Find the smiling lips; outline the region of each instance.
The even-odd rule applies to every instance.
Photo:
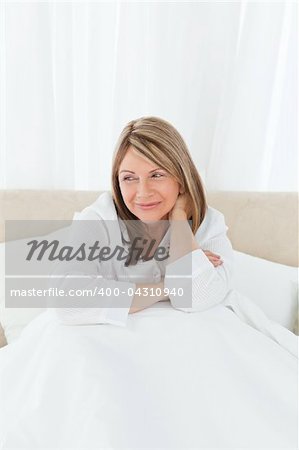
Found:
[[[145,210],[149,209],[153,209],[154,208],[162,202],[156,202],[156,203],[140,204],[135,204],[140,208]]]

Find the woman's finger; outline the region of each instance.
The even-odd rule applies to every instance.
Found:
[[[203,250],[206,255],[208,256],[212,256],[217,258],[221,258],[219,257],[221,256],[214,253],[207,250]]]
[[[213,265],[216,266],[220,265],[224,262],[220,259],[208,256],[208,258]]]
[[[218,266],[222,265],[222,262],[211,261],[214,267],[218,267]]]
[[[203,250],[205,253],[216,256],[220,256],[219,255],[212,252],[208,250]]]

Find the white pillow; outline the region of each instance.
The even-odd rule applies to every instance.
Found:
[[[232,281],[232,286],[252,300],[261,308],[268,317],[278,323],[294,332],[295,323],[298,312],[298,268],[284,265],[256,257],[234,250],[234,267]]]
[[[3,328],[7,343],[9,344],[16,340],[20,335],[25,326],[43,312],[47,308],[6,308],[5,305],[5,243],[0,243],[0,321],[2,328]],[[43,236],[35,237],[38,238],[49,239],[49,240],[62,238],[63,234],[61,230],[58,230]],[[22,242],[27,243],[29,238],[27,238],[16,241],[10,241],[10,243],[20,245],[19,249],[22,248]]]

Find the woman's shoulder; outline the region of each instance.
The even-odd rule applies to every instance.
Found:
[[[207,211],[205,217],[209,222],[214,223],[221,221],[222,222],[225,218],[223,213],[217,209],[208,205],[207,206]]]
[[[73,225],[73,230],[75,234],[81,236],[85,235],[87,228],[88,230],[88,235],[90,240],[94,237],[95,241],[100,240],[103,244],[101,245],[109,245],[113,242],[119,241],[119,228],[117,212],[113,201],[112,192],[107,191],[100,194],[98,198],[93,203],[89,205],[80,212],[75,214],[72,225]]]
[[[202,239],[206,239],[227,231],[228,227],[226,226],[224,214],[220,211],[208,205],[204,219],[201,224],[196,233],[196,237],[200,237]]]
[[[86,207],[80,212],[76,213],[74,217],[75,220],[117,220],[117,214],[115,206],[113,200],[112,194],[109,190],[101,193],[97,199],[91,204]]]

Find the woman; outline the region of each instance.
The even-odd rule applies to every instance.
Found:
[[[223,215],[207,205],[201,180],[182,137],[171,124],[157,117],[143,117],[128,124],[121,133],[115,152],[112,171],[112,193],[105,193],[79,214],[71,227],[66,243],[73,248],[81,248],[81,258],[58,264],[52,276],[52,283],[67,292],[76,291],[78,295],[49,300],[49,309],[28,325],[17,342],[0,355],[1,396],[0,441],[3,448],[182,448],[295,447],[297,443],[297,365],[295,336],[280,326],[272,322],[248,299],[231,288],[232,252]],[[95,293],[93,297],[79,296],[80,289]],[[82,254],[87,248],[91,251],[88,256]]]
[[[100,241],[103,246],[116,240],[119,245],[126,247],[126,241],[118,239],[117,230],[124,234],[133,232],[132,228],[140,222],[146,225],[137,231],[134,236],[127,236],[127,247],[138,236],[140,241],[149,236],[140,258],[155,239],[155,244],[151,248],[152,256],[160,244],[170,245],[170,257],[164,265],[158,264],[156,260],[138,266],[127,267],[115,260],[104,262],[95,261],[87,266],[86,262],[63,265],[57,268],[55,275],[60,276],[67,272],[80,275],[113,274],[114,280],[130,280],[131,284],[116,282],[113,286],[126,293],[131,292],[130,298],[116,299],[121,308],[113,308],[110,301],[106,309],[99,307],[96,318],[94,309],[77,310],[73,307],[68,310],[60,308],[56,311],[63,323],[81,323],[117,322],[117,318],[121,317],[120,324],[124,326],[128,313],[136,312],[167,298],[170,291],[170,302],[174,308],[179,298],[176,291],[177,285],[186,284],[180,274],[181,266],[187,268],[193,284],[194,290],[189,308],[179,308],[191,311],[202,311],[221,302],[229,290],[233,256],[232,246],[226,235],[227,228],[225,224],[223,214],[207,205],[202,182],[184,141],[175,128],[164,120],[153,117],[145,117],[129,123],[121,133],[114,156],[112,171],[112,194],[104,192],[94,204],[88,206],[77,218],[84,223],[75,223],[72,237],[74,246],[79,246],[88,234],[90,245],[101,237]],[[59,279],[59,283],[53,283],[57,287],[70,290],[78,280],[74,282],[73,278],[63,282]],[[84,283],[84,287],[91,289],[100,282],[97,278],[93,283]],[[144,282],[133,285],[132,280],[139,282],[142,269]],[[111,288],[112,284],[103,280],[102,286]],[[132,292],[138,289],[139,294],[133,297]],[[189,279],[186,287],[192,288],[191,283]],[[82,299],[82,306],[86,306],[86,299]],[[160,295],[148,295],[149,289],[152,294],[162,293]],[[111,227],[115,232],[112,239],[111,234]],[[167,232],[168,221],[172,225]],[[199,248],[201,243],[205,243],[203,249]],[[97,222],[97,227],[92,224],[93,220]],[[151,277],[154,269],[156,277]],[[105,233],[103,229],[106,221]],[[186,255],[184,259],[179,258]]]

